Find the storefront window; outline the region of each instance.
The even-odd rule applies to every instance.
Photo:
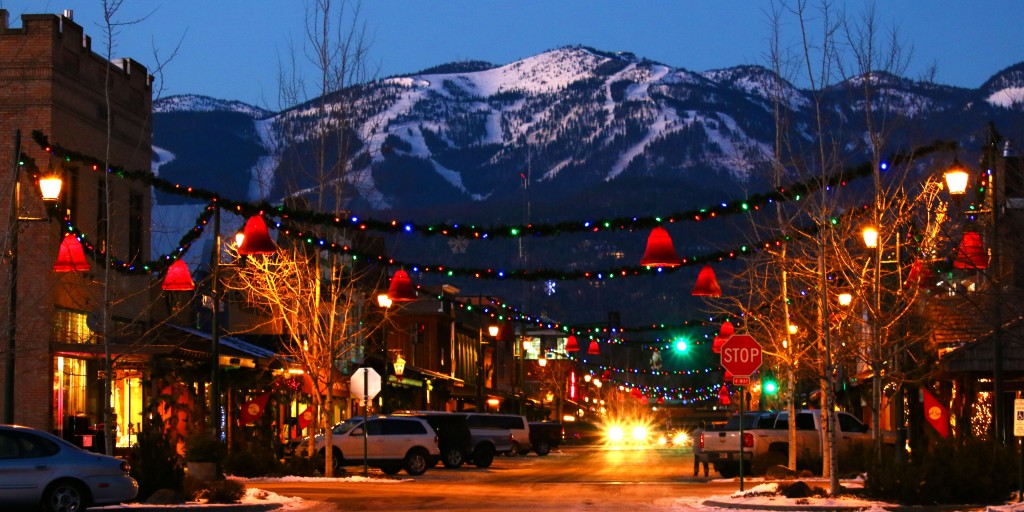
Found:
[[[69,310],[59,309],[55,310],[54,340],[58,343],[74,343],[93,344],[98,343],[98,337],[94,336],[87,324],[87,315],[83,313]]]

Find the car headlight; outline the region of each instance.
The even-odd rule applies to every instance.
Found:
[[[677,432],[673,437],[672,441],[675,446],[686,446],[689,442],[689,436],[684,432]]]
[[[631,430],[631,440],[635,442],[641,442],[647,440],[648,436],[648,430],[645,426],[641,425],[634,425]]]
[[[607,439],[612,442],[621,442],[625,436],[622,427],[618,426],[612,426],[608,428],[606,433]]]

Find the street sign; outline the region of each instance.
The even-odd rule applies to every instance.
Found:
[[[732,380],[732,384],[736,386],[748,386],[750,383],[750,377],[736,377],[734,376]]]
[[[381,376],[372,367],[361,367],[354,372],[350,380],[350,387],[352,395],[360,400],[365,396],[371,399],[375,398],[381,388]],[[364,381],[366,386],[364,394]]]
[[[721,348],[721,363],[724,368],[733,375],[733,384],[740,385],[736,380],[745,380],[749,385],[749,377],[762,365],[762,347],[752,336],[745,334],[734,334],[727,339]]]

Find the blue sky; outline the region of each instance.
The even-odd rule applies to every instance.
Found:
[[[363,0],[361,17],[373,42],[369,59],[381,76],[411,73],[439,64],[461,60],[480,60],[504,64],[561,46],[580,44],[608,51],[626,51],[676,67],[699,71],[745,64],[766,64],[765,50],[770,32],[766,12],[772,4],[764,0]],[[116,18],[137,23],[120,27],[115,37],[114,57],[130,57],[152,68],[154,48],[165,57],[180,43],[178,55],[166,66],[161,95],[196,93],[277,109],[279,60],[287,59],[290,47],[301,47],[305,39],[305,14],[302,0],[125,0]],[[906,77],[919,78],[934,64],[938,83],[975,88],[999,70],[1024,60],[1024,3],[1019,0],[881,0],[876,3],[878,17],[885,27],[897,26],[903,38],[914,50]],[[105,53],[100,0],[0,0],[0,6],[11,12],[12,26],[19,26],[22,13],[58,13],[68,8],[93,39],[94,51]],[[864,1],[836,2],[850,10],[861,11]],[[796,37],[796,25],[790,21],[783,29],[790,39]],[[317,75],[311,70],[304,74],[311,79]]]

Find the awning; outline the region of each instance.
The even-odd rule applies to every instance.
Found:
[[[432,379],[445,380],[460,384],[464,384],[464,380],[450,375],[437,372],[406,363],[405,368],[405,373],[413,372]]]
[[[209,360],[211,354],[212,334],[186,327],[169,324],[165,324],[155,329],[143,337],[130,339],[120,338],[112,338],[109,347],[111,355],[119,358],[135,356],[146,359],[158,356],[165,356],[188,361],[200,361]],[[221,336],[218,341],[218,351],[221,366],[255,367],[257,362],[280,357],[274,352],[233,337]],[[106,348],[103,344],[55,343],[53,347],[55,355],[59,356],[89,359],[106,357]]]

